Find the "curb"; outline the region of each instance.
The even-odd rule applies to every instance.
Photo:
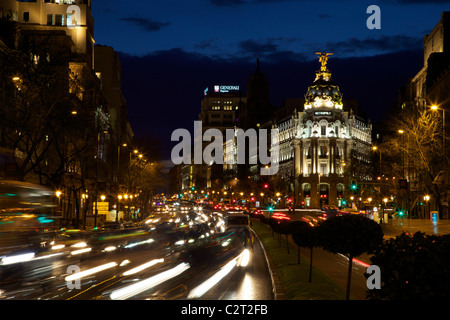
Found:
[[[283,289],[281,285],[281,281],[277,272],[271,259],[268,255],[262,242],[255,231],[251,229],[256,238],[260,244],[261,247],[264,254],[269,271],[271,278],[272,286],[273,290],[274,300],[284,300],[285,296],[284,295]]]

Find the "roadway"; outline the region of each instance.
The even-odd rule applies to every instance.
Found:
[[[271,277],[261,245],[257,240],[250,246],[239,231],[225,232],[213,227],[219,220],[206,212],[196,214],[191,212],[191,220],[187,219],[183,222],[156,221],[159,216],[153,216],[152,222],[136,228],[90,232],[76,232],[64,234],[63,239],[57,238],[47,249],[34,252],[29,251],[11,254],[0,261],[0,300],[178,300],[272,300],[273,296]],[[180,218],[180,215],[171,215],[172,219]],[[210,219],[214,223],[206,223]],[[209,224],[212,228],[205,228]]]

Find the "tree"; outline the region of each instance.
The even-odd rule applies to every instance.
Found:
[[[149,212],[151,201],[158,187],[164,184],[164,180],[161,172],[162,166],[160,162],[158,161],[160,156],[158,149],[159,141],[151,136],[144,136],[136,140],[136,150],[140,150],[136,153],[132,153],[130,157],[130,161],[127,167],[126,173],[124,177],[124,183],[127,189],[125,193],[134,194],[132,200],[128,201],[132,204],[136,207],[139,207],[144,214]]]
[[[108,179],[108,144],[110,140],[108,106],[101,95],[100,82],[89,64],[86,55],[72,51],[73,43],[70,37],[60,30],[30,30],[20,29],[15,22],[1,21],[0,25],[3,32],[9,25],[11,29],[11,38],[17,41],[18,46],[14,46],[14,50],[0,52],[2,85],[2,102],[0,112],[0,147],[10,150],[16,155],[16,160],[21,175],[18,179],[47,185],[57,189],[65,188],[63,203],[67,204],[65,214],[68,219],[72,219],[70,210],[77,213],[76,219],[78,225],[80,192],[87,190],[87,179],[96,180],[100,177],[103,181]]]
[[[403,233],[395,238],[390,239],[378,247],[371,259],[372,264],[379,266],[382,277],[381,285],[381,289],[373,290],[368,290],[368,299],[416,300],[447,300],[450,296],[450,235],[439,236],[433,235],[426,235],[418,231],[414,235]]]
[[[272,222],[275,229],[277,233],[279,233],[280,237],[283,233],[285,236],[286,240],[286,244],[288,255],[290,252],[289,248],[289,244],[288,237],[290,233],[291,235],[293,230],[292,227],[292,222],[287,220],[279,220],[272,218],[273,222]]]
[[[292,228],[292,235],[293,241],[297,244],[298,248],[305,247],[310,249],[310,261],[309,278],[309,282],[312,282],[312,275],[313,253],[313,247],[318,245],[318,229],[303,221],[296,221],[291,223],[293,224]],[[300,259],[298,256],[298,262]]]
[[[448,158],[445,154],[444,161],[442,156],[444,139],[448,138],[442,136],[442,118],[438,113],[416,107],[412,105],[408,105],[396,117],[391,119],[389,124],[394,130],[385,141],[382,146],[386,150],[391,150],[386,154],[384,162],[391,164],[386,167],[386,174],[397,177],[408,178],[409,181],[416,179],[420,181],[423,191],[433,196],[440,213],[441,219],[443,210],[441,199],[441,191],[439,185],[432,183],[444,166],[444,162],[448,162]],[[399,193],[405,206],[408,201],[410,202],[406,209],[410,210],[416,202],[415,199],[408,199],[408,192]]]
[[[335,254],[340,253],[346,255],[349,260],[346,295],[346,299],[349,300],[350,291],[351,275],[353,258],[365,253],[372,253],[378,246],[382,244],[383,238],[383,234],[380,225],[369,219],[359,215],[345,215],[341,216],[332,217],[324,221],[318,226],[319,230],[319,243],[324,249]]]

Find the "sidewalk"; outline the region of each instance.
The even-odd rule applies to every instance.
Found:
[[[394,237],[404,232],[414,233],[418,231],[430,234],[450,234],[450,220],[440,220],[435,223],[426,219],[391,218],[388,223],[382,225],[382,229],[384,234],[385,240]],[[348,260],[345,256],[338,254],[333,254],[320,248],[314,248],[313,261],[313,266],[319,269],[325,273],[338,285],[345,290],[347,280]],[[355,300],[365,300],[367,291],[366,278],[364,275],[369,264],[370,266],[370,255],[365,254],[358,257],[353,261],[351,282],[350,299]],[[302,257],[309,262],[309,249],[301,249]],[[295,247],[297,247],[290,236],[289,239],[290,243]]]
[[[433,222],[429,219],[411,219],[406,217],[404,218],[397,218],[389,219],[388,223],[382,225],[382,229],[385,237],[394,237],[401,234],[403,232],[405,232],[413,234],[419,231],[428,234],[433,234],[437,235],[450,234],[450,220],[447,219],[443,220],[438,220],[437,222]]]
[[[450,234],[450,220],[439,220],[434,223],[428,219],[393,218],[395,219],[390,219],[388,223],[382,225],[383,234],[385,239],[393,238],[403,232],[407,232],[412,234],[419,231],[428,234],[435,234],[437,235]],[[341,255],[334,255],[320,248],[314,248],[313,265],[329,275],[329,277],[344,289],[346,285],[347,277],[348,259]],[[353,264],[351,286],[351,299],[362,300],[366,299],[366,293],[367,289],[365,275],[367,266],[363,263],[370,264],[370,255],[365,254],[355,258]],[[305,253],[305,258],[308,259],[308,257]]]

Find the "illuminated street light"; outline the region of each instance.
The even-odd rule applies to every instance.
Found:
[[[101,195],[100,198],[103,202],[106,198],[106,196],[105,195]]]
[[[444,184],[448,183],[446,178],[447,176],[446,169],[446,136],[445,117],[445,110],[444,108],[440,108],[436,105],[432,105],[430,108],[435,111],[442,110],[442,116],[443,124],[442,128],[443,142],[443,157],[444,177]]]
[[[426,201],[428,205],[428,213],[430,216],[430,202],[429,204],[430,197],[429,195],[425,195],[424,198],[425,202]]]

